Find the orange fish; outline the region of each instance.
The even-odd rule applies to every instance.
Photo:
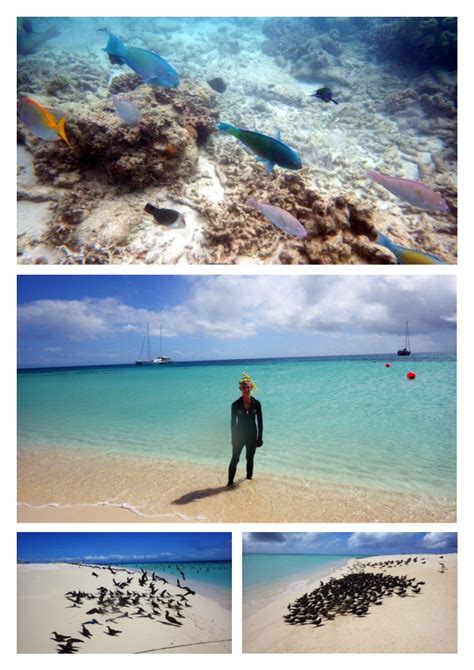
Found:
[[[47,141],[56,141],[61,138],[71,147],[65,132],[65,121],[64,117],[61,118],[51,110],[44,107],[36,101],[27,97],[22,97],[19,101],[19,116],[21,121],[28,129],[31,133],[40,138]]]

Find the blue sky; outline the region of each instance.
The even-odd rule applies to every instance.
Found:
[[[440,532],[410,533],[381,532],[331,533],[257,533],[243,533],[243,548],[245,553],[306,554],[383,555],[403,553],[448,553],[457,552],[457,534]]]
[[[112,532],[70,533],[52,532],[22,533],[17,535],[17,559],[33,562],[64,561],[112,562],[116,561],[127,562],[139,562],[201,560],[231,560],[231,533],[166,533],[140,532],[120,533]]]
[[[18,277],[18,367],[133,363],[139,355],[147,323],[152,333],[152,355],[158,355],[160,324],[163,330],[163,353],[178,361],[294,356],[310,356],[391,353],[404,344],[405,319],[409,320],[412,352],[454,351],[456,344],[456,284],[453,276],[270,276],[179,276],[29,275]]]

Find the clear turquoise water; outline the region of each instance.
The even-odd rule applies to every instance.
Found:
[[[142,568],[149,572],[153,571],[157,574],[166,578],[175,585],[178,577],[182,585],[191,585],[194,583],[203,583],[208,585],[227,589],[231,589],[232,583],[232,565],[230,561],[196,561],[194,562],[180,562],[179,564],[169,563],[137,563],[121,564],[121,567],[136,569]],[[177,567],[181,568],[185,575],[185,580],[183,580]]]
[[[381,356],[322,359],[284,359],[201,364],[176,364],[151,368],[128,366],[20,371],[18,375],[18,441],[25,448],[47,446],[73,449],[78,457],[90,450],[135,454],[226,467],[230,453],[230,404],[239,396],[238,379],[243,369],[255,379],[264,414],[264,447],[258,451],[256,470],[370,487],[446,496],[455,495],[456,365],[454,355],[412,355],[409,360],[392,358],[390,369],[383,364],[390,358]],[[406,373],[413,368],[417,375],[415,382],[406,380]]]
[[[330,571],[333,567],[342,565],[352,558],[351,556],[332,555],[296,554],[252,554],[244,553],[242,566],[243,574],[243,588],[259,587],[282,581],[287,581],[309,573],[317,573],[322,574]]]

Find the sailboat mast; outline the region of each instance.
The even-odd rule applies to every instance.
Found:
[[[162,326],[160,323],[160,358],[162,355]]]
[[[149,327],[149,323],[147,323],[147,334],[148,352],[148,358],[149,362],[151,360],[150,345],[150,340]]]

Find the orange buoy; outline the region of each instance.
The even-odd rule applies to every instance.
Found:
[[[416,377],[416,373],[412,371],[409,371],[406,376],[408,380],[414,380]]]
[[[391,366],[391,364],[389,363],[385,363],[385,367],[388,368],[392,367]]]

